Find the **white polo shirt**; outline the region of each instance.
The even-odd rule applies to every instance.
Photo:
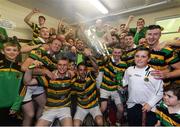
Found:
[[[147,103],[152,107],[154,107],[156,103],[160,101],[162,99],[163,95],[163,81],[158,79],[155,79],[152,75],[151,77],[150,72],[155,69],[153,69],[148,66],[147,66],[143,68],[139,68],[135,66],[130,66],[125,72],[123,79],[123,86],[129,85],[128,86],[128,99],[127,103],[128,107],[129,108],[133,107],[135,104],[139,104],[144,105],[142,104]]]

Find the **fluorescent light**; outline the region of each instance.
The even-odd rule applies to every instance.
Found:
[[[98,9],[101,13],[106,14],[108,13],[108,11],[106,7],[98,0],[88,0],[89,2],[90,3]]]

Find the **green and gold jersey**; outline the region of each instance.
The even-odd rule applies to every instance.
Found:
[[[159,105],[161,106],[158,106],[155,112],[157,117],[161,124],[161,126],[180,126],[180,112],[176,113],[169,113],[167,106],[167,104],[166,106],[163,102]]]
[[[166,68],[167,66],[168,65],[169,65],[179,62],[180,59],[179,59],[178,55],[174,52],[172,48],[168,47],[167,47],[165,48],[164,48],[159,51],[157,51],[151,50],[151,54],[150,59],[151,57],[149,64],[152,68],[159,70],[162,70]]]
[[[134,58],[135,53],[137,49],[138,48],[134,48],[130,50],[124,52],[121,58],[124,62],[125,60],[128,65],[128,68],[130,66],[134,66],[135,65]]]
[[[130,28],[129,33],[132,33],[134,36],[134,43],[135,45],[139,45],[139,41],[141,38],[145,38],[146,30],[147,32],[147,27],[142,28],[139,32],[137,32],[137,28]]]
[[[92,108],[98,105],[98,98],[97,93],[96,82],[95,80],[96,76],[92,74],[94,73],[92,72],[88,72],[90,73],[87,73],[85,80],[81,80],[78,76],[76,77],[72,80],[73,86],[73,88],[72,86],[74,92],[77,96],[77,103],[81,108],[86,109]]]
[[[116,79],[117,74],[120,74],[122,76],[124,75],[124,73],[128,66],[126,62],[122,61],[121,61],[117,64],[114,63],[110,57],[109,60],[109,61],[105,66],[103,70],[104,74],[102,82],[100,88],[104,89],[108,91],[113,91],[117,90],[119,84],[118,83]],[[122,79],[122,77],[120,78]],[[122,85],[121,83],[120,85]]]
[[[47,77],[41,76],[39,76],[36,78],[38,82],[38,84],[45,86],[47,94],[47,97],[46,108],[55,108],[70,107],[71,103],[71,78],[70,78],[67,76],[63,78],[58,78],[54,80],[52,80]]]
[[[91,62],[89,58],[84,56],[84,62],[87,67],[88,72],[89,71],[92,71],[93,69],[92,63]]]
[[[42,38],[38,37],[37,38],[33,38],[33,40],[31,41],[29,45],[33,45],[44,44],[46,43]]]
[[[30,24],[30,26],[33,31],[33,39],[38,37],[39,36],[40,26],[39,28],[38,24],[34,23],[33,22],[31,26]]]
[[[19,110],[25,94],[26,92],[26,88],[23,84],[22,81],[23,77],[23,73],[20,71],[21,67],[16,63],[10,61],[6,59],[5,58],[4,56],[0,54],[0,108],[4,108],[11,107],[11,109],[16,111]]]
[[[43,63],[43,66],[50,70],[52,70],[56,69],[56,64],[57,62],[55,58],[51,56],[50,55],[47,50],[46,50],[42,47],[39,48],[35,50],[32,50],[29,55],[29,57],[35,60],[37,60]]]
[[[107,61],[106,56],[99,56],[93,59],[96,60],[94,62],[98,65],[100,72],[104,66],[105,65]],[[88,57],[84,57],[84,62],[87,67],[88,72],[89,71],[93,71],[93,66],[89,58]],[[98,70],[97,69],[97,71],[98,71]]]
[[[96,58],[96,59],[99,69],[99,71],[103,71],[103,69],[108,61],[109,60],[107,56],[104,56],[102,55]]]

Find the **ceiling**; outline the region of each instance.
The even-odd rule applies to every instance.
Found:
[[[57,19],[60,19],[64,17],[69,24],[74,24],[78,22],[85,21],[90,21],[94,20],[98,18],[108,17],[122,15],[129,15],[133,12],[134,16],[136,14],[142,13],[155,11],[174,7],[176,6],[180,6],[180,0],[100,0],[109,11],[109,13],[104,15],[100,12],[92,5],[87,1],[89,0],[8,0],[10,1],[17,4],[25,7],[30,9],[37,8],[41,10],[41,12]]]

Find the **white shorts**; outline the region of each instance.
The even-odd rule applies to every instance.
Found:
[[[97,106],[93,108],[88,109],[84,109],[78,106],[77,105],[77,109],[75,114],[74,119],[77,119],[83,121],[87,114],[90,113],[93,117],[94,120],[95,118],[95,117],[100,115],[101,117],[102,115],[102,114],[100,110],[99,106]]]
[[[116,105],[121,104],[122,104],[122,102],[118,92],[116,91],[108,91],[104,89],[100,88],[100,98],[108,99],[111,95],[111,99],[114,100],[114,101]]]
[[[65,118],[71,118],[71,114],[70,107],[63,107],[65,108],[61,108],[47,109],[45,110],[40,118],[41,119],[46,120],[52,122],[53,122],[55,118],[58,118],[60,121]]]
[[[32,99],[32,95],[38,95],[44,93],[45,90],[44,89],[42,86],[27,86],[27,89],[26,94],[24,98],[23,102],[31,101]]]

